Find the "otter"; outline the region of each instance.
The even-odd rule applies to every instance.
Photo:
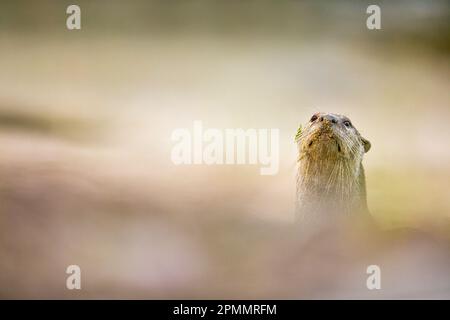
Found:
[[[334,223],[340,218],[352,216],[356,214],[360,216],[369,216],[368,206],[367,208],[365,177],[362,162],[364,154],[370,150],[371,144],[368,140],[362,137],[349,118],[343,115],[328,113],[315,113],[304,127],[300,126],[295,138],[298,148],[298,163],[296,209],[297,220],[303,224],[317,223],[321,224],[325,222]]]
[[[364,270],[373,263],[383,266],[383,277],[393,279],[402,279],[394,284],[388,284],[383,290],[386,294],[401,297],[423,297],[430,293],[422,288],[425,282],[421,282],[424,273],[433,274],[432,287],[427,282],[425,288],[434,287],[433,296],[450,296],[450,287],[442,288],[441,283],[449,283],[450,253],[448,241],[428,231],[406,227],[385,230],[371,215],[367,206],[365,176],[362,162],[365,155],[371,148],[371,143],[360,134],[347,116],[329,113],[315,113],[308,123],[299,129],[295,138],[298,148],[298,166],[296,208],[297,223],[293,229],[295,242],[294,259],[282,263],[305,279],[310,278],[304,273],[311,272],[315,276],[321,272],[325,276],[332,274],[334,279],[338,277],[336,270],[344,270],[344,276],[350,270]],[[345,289],[347,280],[339,291],[333,287],[334,292],[345,292],[344,297],[352,295],[356,298],[369,294],[367,290],[358,292],[352,291],[359,287],[355,283]],[[362,285],[364,289],[364,279],[360,279]],[[298,283],[293,284],[298,287]]]

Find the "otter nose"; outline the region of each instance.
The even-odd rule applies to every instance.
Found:
[[[337,123],[337,119],[332,115],[324,115],[319,118],[320,123],[321,122],[325,121],[326,122],[335,124]]]

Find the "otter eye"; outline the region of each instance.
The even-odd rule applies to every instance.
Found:
[[[351,125],[350,121],[344,121],[344,125],[348,128],[352,127],[351,126]]]
[[[310,122],[313,122],[317,120],[318,116],[315,114],[311,117]]]

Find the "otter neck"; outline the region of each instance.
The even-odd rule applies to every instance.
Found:
[[[305,155],[300,157],[298,164],[297,189],[297,216],[301,222],[305,223],[312,222],[333,222],[337,219],[355,215],[368,213],[365,186],[365,179],[363,167],[360,162],[355,166],[354,161],[349,161],[343,157],[339,158],[318,161],[318,159],[312,158]]]

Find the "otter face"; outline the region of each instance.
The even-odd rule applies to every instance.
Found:
[[[363,138],[353,125],[349,118],[345,116],[331,113],[316,113],[311,118],[309,122],[305,125],[303,130],[297,136],[297,141],[299,145],[300,157],[307,156],[314,158],[327,159],[333,160],[340,158],[357,158],[362,159],[362,155],[370,149],[371,145],[369,141]]]

